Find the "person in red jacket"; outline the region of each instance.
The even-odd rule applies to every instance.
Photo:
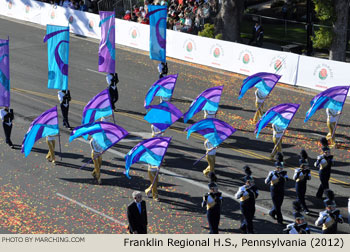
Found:
[[[125,13],[124,17],[122,18],[125,20],[131,20],[131,13],[128,9]]]

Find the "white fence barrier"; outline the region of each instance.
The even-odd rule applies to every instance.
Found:
[[[167,56],[182,60],[212,67],[246,75],[250,75],[259,72],[268,72],[282,74],[281,82],[288,84],[311,88],[319,90],[323,90],[336,85],[350,85],[350,78],[347,73],[348,63],[320,59],[312,57],[300,56],[296,54],[278,51],[259,48],[241,44],[201,37],[179,32],[167,30]],[[0,14],[6,16],[43,25],[52,24],[66,26],[69,24],[71,32],[81,35],[98,39],[100,38],[99,15],[65,8],[31,0],[0,0]],[[149,26],[124,20],[116,19],[116,43],[122,45],[140,49],[145,51],[149,51]]]

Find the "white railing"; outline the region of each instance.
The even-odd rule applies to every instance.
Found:
[[[201,37],[179,32],[167,30],[167,56],[182,60],[246,75],[250,75],[259,72],[270,72],[282,75],[281,82],[288,84],[311,88],[319,90],[323,90],[333,86],[350,84],[350,75],[348,75],[348,63],[327,60],[284,52],[259,48],[237,43],[230,42]],[[6,16],[35,23],[42,25],[50,24],[61,25],[70,25],[71,32],[77,34],[98,39],[100,39],[99,16],[95,14],[65,8],[31,0],[0,0],[0,15]],[[122,45],[131,47],[147,51],[149,50],[149,26],[133,22],[116,19],[116,43]]]

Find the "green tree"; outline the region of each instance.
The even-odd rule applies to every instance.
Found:
[[[348,22],[349,0],[313,0],[315,7],[316,17],[320,20],[323,25],[328,25],[333,27],[331,29],[323,27],[316,31],[313,40],[315,48],[328,48],[330,52],[329,58],[332,60],[345,61],[346,59],[347,32]]]
[[[222,38],[225,40],[235,42],[241,42],[240,33],[240,26],[243,14],[244,8],[244,1],[240,0],[222,0],[222,5],[220,10],[216,18],[216,33],[222,33]]]
[[[212,24],[206,24],[205,23],[204,28],[200,33],[199,31],[198,35],[203,37],[214,38],[214,25]]]

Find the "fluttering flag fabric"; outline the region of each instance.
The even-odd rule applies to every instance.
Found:
[[[231,126],[227,123],[218,119],[212,118],[208,118],[200,121],[192,125],[185,129],[186,132],[187,130],[187,140],[193,132],[196,132],[200,134],[205,138],[209,140],[209,142],[214,146],[212,147],[216,147],[219,145],[227,138],[235,132],[236,132],[236,129]]]
[[[310,109],[307,111],[305,121],[303,122],[307,122],[316,111],[323,108],[328,109],[326,108],[332,109],[338,112],[341,111],[346,100],[349,89],[350,86],[336,86],[331,88],[330,88],[320,93],[313,98],[310,103],[311,105]]]
[[[98,71],[108,73],[115,73],[115,13],[108,11],[100,11],[100,20],[99,27],[101,27],[101,38],[98,55],[99,55],[99,59],[98,64],[99,64]]]
[[[94,122],[102,117],[106,117],[112,115],[113,113],[110,100],[109,93],[108,89],[105,89],[90,100],[86,106],[84,108],[82,118],[82,124],[86,124]]]
[[[149,139],[145,140],[139,143],[130,150],[125,157],[126,161],[125,166],[126,170],[125,174],[129,179],[131,178],[129,174],[130,169],[131,165],[140,161],[157,167],[161,164],[169,144],[171,140],[171,137],[156,137]]]
[[[144,119],[151,124],[152,124],[162,131],[164,131],[180,118],[181,118],[183,114],[182,113],[177,107],[169,102],[165,101],[158,105],[151,105],[147,107],[150,109],[147,114],[145,115]]]
[[[7,40],[0,39],[0,107],[2,106],[6,107],[10,107],[10,81],[9,60],[9,39]]]
[[[93,137],[94,139],[103,149],[105,151],[113,146],[126,136],[128,133],[126,130],[119,126],[112,123],[106,122],[94,122],[96,123],[82,125],[75,128],[71,133],[69,140],[70,142],[77,138],[81,136],[89,135]]]
[[[157,96],[165,97],[170,99],[172,96],[175,86],[177,80],[178,74],[174,74],[176,75],[169,75],[162,78],[156,81],[147,92],[144,103],[144,107],[147,108],[151,103],[154,97]]]
[[[269,95],[272,90],[281,77],[280,75],[269,73],[263,72],[259,72],[244,79],[241,88],[238,99],[240,100],[244,95],[250,88],[254,87],[258,88],[261,92],[265,94],[265,96]]]
[[[43,137],[50,136],[58,135],[60,133],[59,132],[57,108],[56,106],[52,108],[43,113],[39,116],[31,123],[29,128],[25,136],[24,137],[22,144],[21,152],[25,154],[25,158],[29,155],[31,150],[33,146],[36,141]]]
[[[286,130],[292,120],[297,111],[300,106],[300,104],[287,103],[285,104],[281,104],[273,107],[268,110],[262,117],[256,125],[255,133],[257,134],[255,138],[258,138],[260,131],[269,123],[274,124],[279,127]]]
[[[68,70],[69,48],[69,26],[67,27],[52,25],[46,25],[47,32],[43,42],[47,42],[48,50],[48,88],[53,89],[68,90]]]
[[[199,95],[197,97],[192,103],[189,108],[189,109],[184,115],[184,121],[185,123],[197,113],[201,111],[201,110],[216,111],[218,110],[219,104],[221,97],[223,86],[217,86],[208,89],[204,91]]]
[[[149,17],[150,25],[150,58],[154,60],[158,60],[166,63],[166,30],[167,26],[166,22],[167,16],[167,6],[152,5],[148,5],[148,12],[147,16]]]

